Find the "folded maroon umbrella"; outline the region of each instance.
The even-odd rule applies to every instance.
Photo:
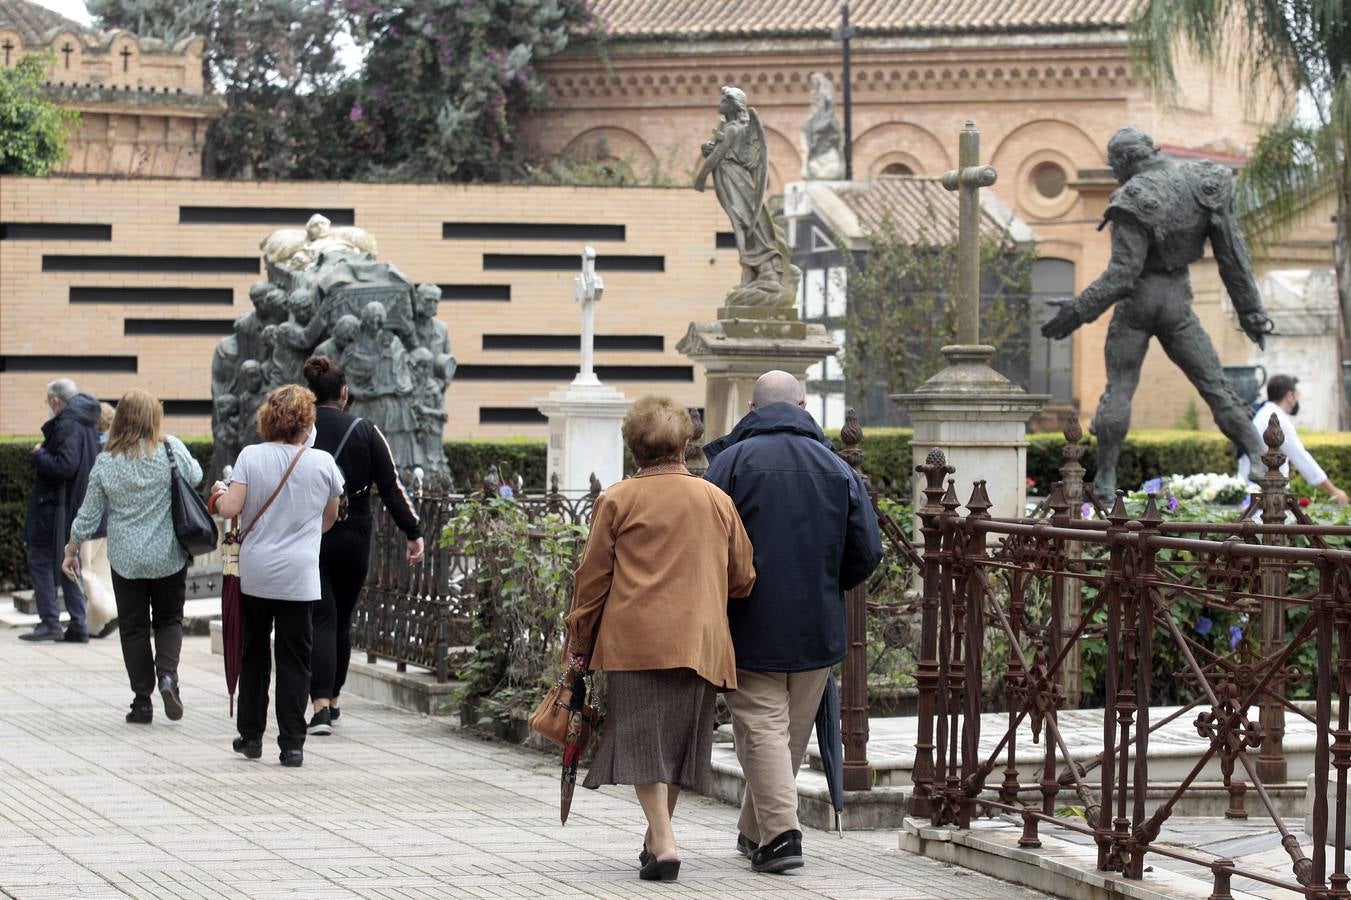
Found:
[[[234,716],[234,697],[241,668],[242,650],[242,623],[241,594],[238,567],[239,546],[236,520],[231,520],[224,536],[221,547],[223,572],[221,602],[222,640],[226,684],[229,693],[230,715]]]

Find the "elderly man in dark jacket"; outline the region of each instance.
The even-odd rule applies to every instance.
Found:
[[[42,427],[43,441],[35,447],[30,459],[36,474],[24,528],[30,574],[40,621],[32,632],[20,636],[21,640],[87,642],[86,601],[79,582],[62,577],[59,567],[68,534],[86,492],[90,472],[100,448],[98,425],[100,407],[96,398],[77,392],[74,382],[62,378],[48,385],[47,402],[52,415]],[[64,635],[61,629],[56,591],[59,583],[70,619]]]
[[[882,547],[878,525],[865,486],[855,472],[834,453],[818,425],[806,410],[802,384],[788,372],[770,371],[756,382],[749,412],[728,435],[704,447],[711,462],[705,477],[723,489],[734,500],[753,545],[757,582],[749,598],[729,603],[728,616],[736,652],[738,690],[727,695],[738,756],[748,782],[739,823],[738,850],[750,857],[754,871],[775,873],[802,866],[801,831],[797,815],[796,773],[802,760],[830,669],[846,655],[844,592],[864,581],[881,561]]]

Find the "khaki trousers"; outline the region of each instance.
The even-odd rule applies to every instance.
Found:
[[[738,828],[748,840],[762,844],[790,830],[801,830],[797,812],[796,774],[802,762],[830,669],[790,673],[737,670],[738,689],[725,697],[732,716],[736,751],[747,781]]]

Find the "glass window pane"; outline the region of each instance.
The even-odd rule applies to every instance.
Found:
[[[813,364],[806,369],[806,377],[809,382],[819,381],[828,376],[824,375],[824,368],[823,363],[819,362]]]
[[[824,269],[810,269],[805,273],[806,289],[806,309],[804,319],[819,319],[824,315],[825,297],[825,277],[826,273]]]
[[[827,315],[834,319],[843,319],[847,314],[847,270],[842,266],[835,266],[828,269],[827,300]]]
[[[820,422],[823,428],[837,428],[843,426],[845,415],[845,395],[841,393],[831,393],[824,396],[824,415]]]

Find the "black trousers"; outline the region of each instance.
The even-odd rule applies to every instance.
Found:
[[[186,567],[171,575],[156,579],[142,578],[128,579],[112,570],[111,575],[118,616],[121,646],[131,687],[136,697],[149,699],[157,685],[158,677],[165,674],[177,676],[183,637],[182,620],[185,599]],[[154,652],[151,643],[152,629],[154,637]]]
[[[320,555],[321,597],[314,607],[314,642],[310,688],[310,699],[337,700],[345,681],[350,663],[352,615],[368,573],[372,523],[371,517],[365,516],[337,523],[323,536]]]
[[[261,740],[266,728],[273,654],[276,659],[276,718],[278,729],[278,745],[282,750],[301,749],[305,742],[307,722],[306,717],[312,643],[312,601],[295,601],[264,598],[243,594],[241,598],[242,612],[242,656],[238,692],[237,728],[244,740]]]

